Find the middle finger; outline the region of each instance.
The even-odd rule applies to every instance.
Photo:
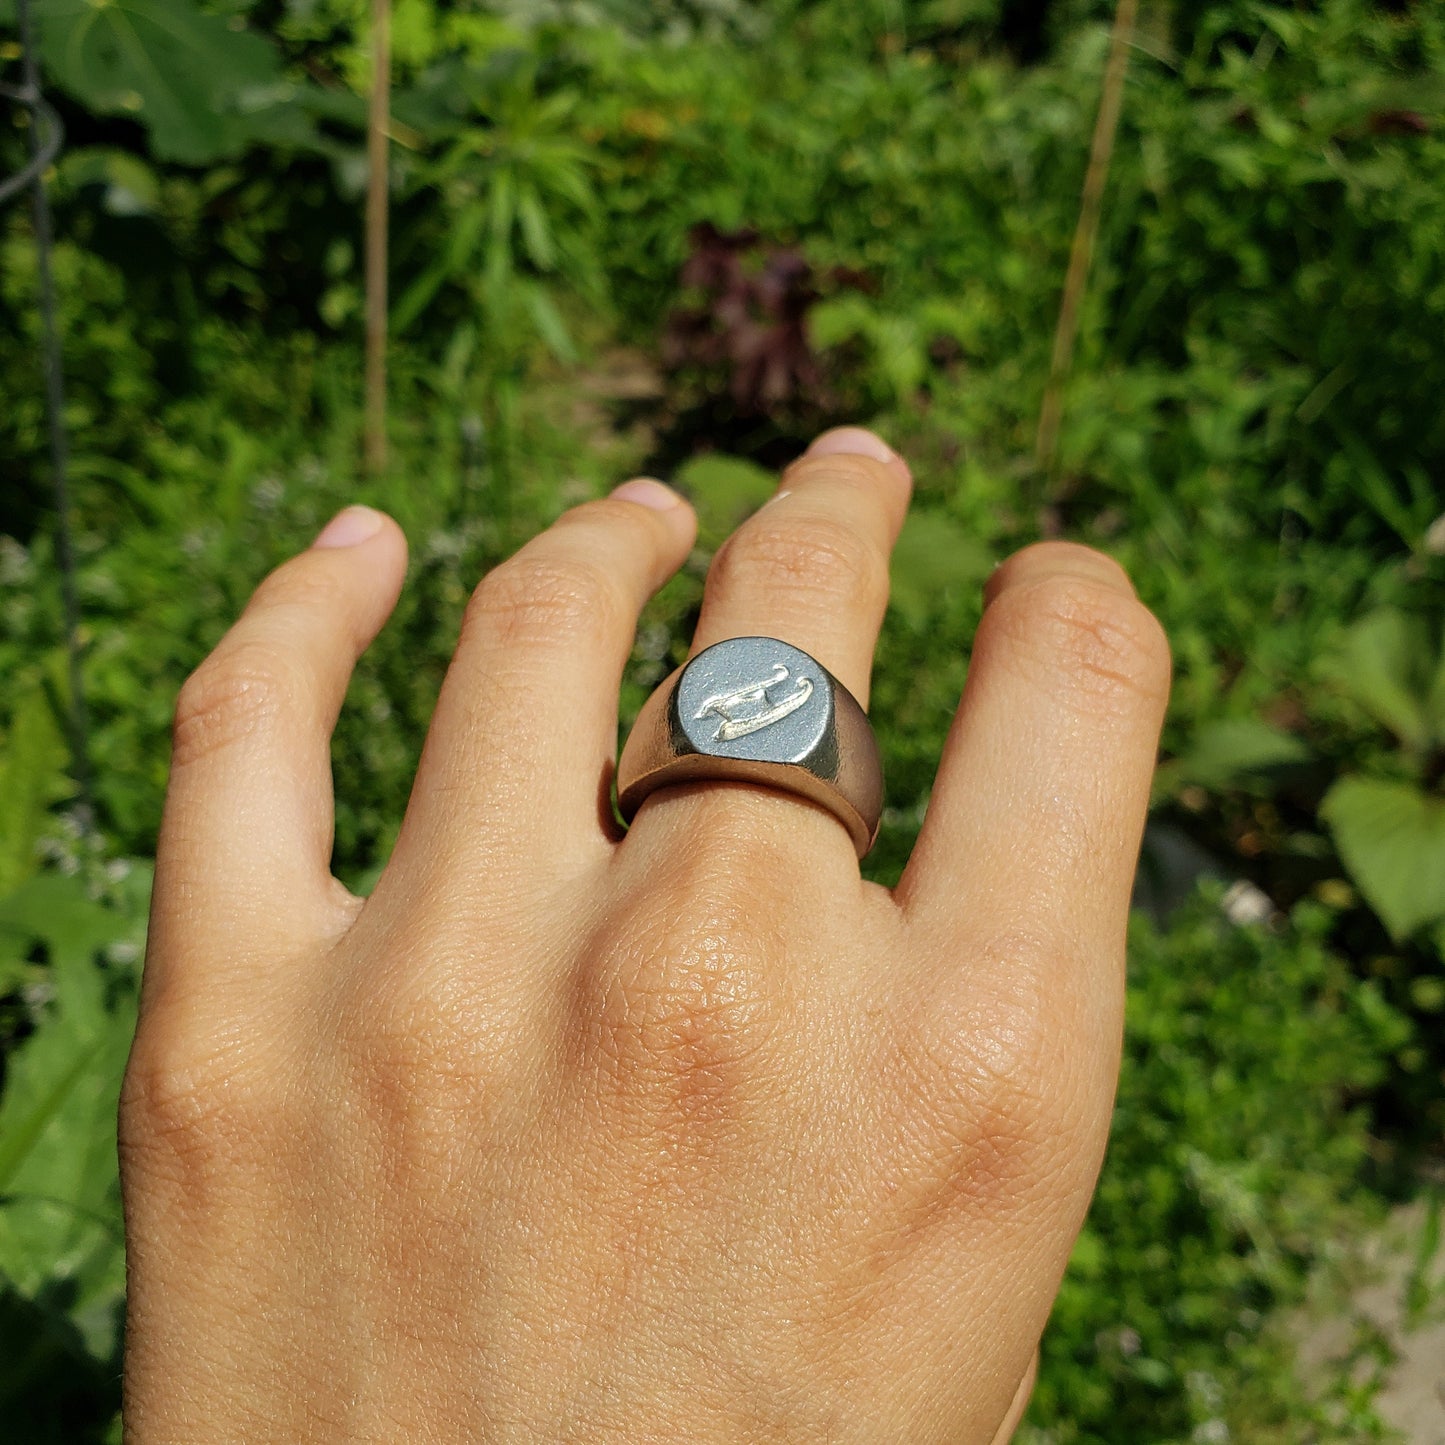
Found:
[[[759,636],[778,638],[812,655],[866,707],[873,655],[888,596],[888,560],[907,511],[912,484],[908,467],[877,436],[857,428],[841,428],[825,433],[783,473],[778,492],[722,545],[710,569],[691,655],[732,637]],[[734,822],[745,812],[779,821],[785,828],[809,827],[833,835],[843,857],[857,864],[846,830],[822,810],[790,794],[754,783],[710,782],[662,787],[643,802],[633,824],[633,835],[674,837],[696,825],[700,809],[720,809]]]

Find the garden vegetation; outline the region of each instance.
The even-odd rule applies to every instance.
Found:
[[[640,471],[675,479],[703,519],[695,556],[646,613],[624,692],[624,723],[685,652],[710,553],[814,431],[841,421],[871,423],[910,457],[919,485],[897,557],[874,694],[890,802],[869,875],[893,882],[916,833],[993,562],[1038,536],[1074,537],[1117,555],[1171,636],[1176,679],[1133,924],[1125,1063],[1109,1159],[1049,1330],[1024,1440],[1034,1445],[1384,1441],[1372,1403],[1390,1351],[1368,1333],[1322,1379],[1301,1374],[1283,1321],[1394,1199],[1440,1187],[1445,1068],[1445,9],[1429,0],[1143,0],[1055,447],[1040,455],[1036,433],[1115,12],[1102,0],[398,0],[393,20],[390,462],[380,475],[362,474],[363,191],[370,35],[361,0],[31,0],[45,86],[68,134],[52,172],[87,724],[74,734],[46,432],[35,235],[20,197],[0,209],[0,1434],[15,1442],[116,1441],[124,1278],[113,1116],[133,1015],[173,696],[266,571],[354,499],[395,514],[414,549],[402,606],[359,671],[336,741],[339,876],[364,891],[387,857],[464,601],[480,574],[564,508]],[[0,63],[19,71],[14,0],[0,0]],[[0,130],[0,176],[24,165],[26,130]]]

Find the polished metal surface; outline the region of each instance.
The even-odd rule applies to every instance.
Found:
[[[623,750],[618,769],[618,808],[629,823],[647,795],[669,784],[720,779],[758,783],[800,795],[828,809],[846,826],[860,858],[872,847],[882,810],[882,771],[877,743],[864,711],[846,688],[804,651],[779,640],[760,636],[726,640],[703,651],[661,684],[645,704]]]

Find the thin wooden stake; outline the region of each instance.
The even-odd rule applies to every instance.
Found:
[[[374,477],[382,472],[387,464],[386,394],[388,202],[388,159],[390,60],[390,0],[372,0],[372,49],[373,71],[368,130],[368,186],[366,216],[366,342],[365,455],[367,472]]]
[[[1049,374],[1036,435],[1035,457],[1038,471],[1053,481],[1057,462],[1057,448],[1063,408],[1063,392],[1073,361],[1082,304],[1090,272],[1123,99],[1125,81],[1138,10],[1138,0],[1119,0],[1111,36],[1111,45],[1070,257],[1056,330]]]

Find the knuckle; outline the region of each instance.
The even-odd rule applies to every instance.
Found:
[[[760,514],[733,535],[715,557],[709,583],[728,595],[759,595],[799,599],[815,598],[861,600],[866,607],[878,608],[886,598],[888,573],[886,556],[880,543],[855,525],[820,514],[789,518]]]
[[[399,977],[369,991],[365,1001],[350,1011],[339,1038],[348,1057],[358,1062],[367,1074],[382,1082],[385,1091],[419,1092],[420,1086],[442,1083],[456,1076],[462,1059],[474,1066],[471,1049],[463,1046],[464,1029],[433,988]]]
[[[185,681],[176,700],[173,728],[173,763],[180,767],[275,727],[302,693],[302,682],[285,653],[260,641],[238,641],[220,646]]]
[[[502,1033],[458,971],[423,968],[413,958],[366,976],[342,1010],[333,1034],[347,1097],[355,1100],[358,1113],[405,1155],[427,1152],[427,1140],[442,1145],[454,1133],[456,1117],[476,1118],[494,1102],[506,1046]]]
[[[223,1050],[182,1049],[155,1043],[152,1037],[139,1036],[123,1078],[118,1119],[121,1163],[180,1186],[187,1197],[201,1203],[220,1177],[251,1159],[265,1160],[272,1152],[267,1141],[284,1134],[285,1099],[257,1070],[245,1068]]]
[[[743,919],[742,899],[699,899],[691,923],[645,915],[612,924],[594,939],[572,979],[567,1006],[571,1066],[587,1079],[596,1099],[645,1118],[649,1134],[663,1133],[681,1142],[710,1140],[739,1121],[752,1090],[773,1072],[766,1062],[780,1012],[773,971],[761,963],[769,949]]]
[[[892,1045],[899,1086],[899,1123],[909,1164],[906,1172],[915,1182],[910,1210],[925,1219],[943,1218],[977,1205],[1006,1208],[1026,1204],[1055,1173],[1063,1115],[1069,1112],[1068,1094],[1060,1090],[1056,1043],[1049,1035],[1043,1012],[1025,981],[1034,971],[1025,964],[1013,989],[998,989],[990,996],[960,989],[917,1010]],[[1013,962],[1037,947],[1030,939],[999,944]]]
[[[1043,671],[1050,680],[1060,679],[1080,697],[1107,708],[1123,698],[1158,704],[1166,694],[1169,686],[1170,651],[1167,637],[1157,619],[1141,602],[1109,585],[1089,578],[1054,576],[1003,594],[986,615],[1009,636],[1012,655]]]
[[[462,634],[493,646],[554,645],[559,641],[596,640],[614,633],[623,610],[617,582],[603,563],[576,555],[518,555],[484,577],[473,592],[463,620]]]

